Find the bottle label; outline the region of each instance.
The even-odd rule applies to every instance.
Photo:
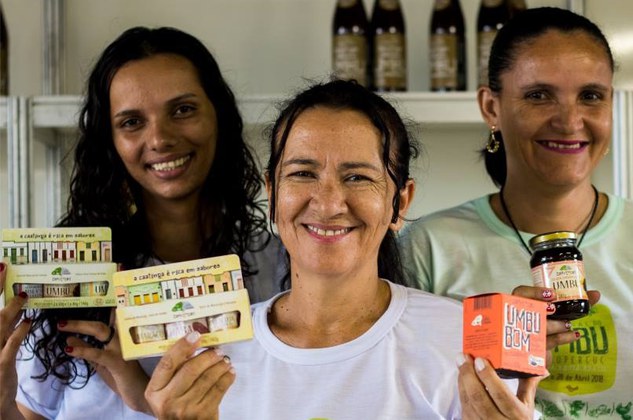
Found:
[[[483,7],[492,8],[500,6],[502,4],[503,0],[482,0],[482,5]]]
[[[587,299],[587,294],[585,290],[585,273],[583,261],[571,260],[544,263],[531,269],[533,282],[535,286],[553,288],[556,292],[556,302],[579,299]]]
[[[355,80],[363,86],[367,86],[367,46],[366,39],[363,35],[353,34],[335,35],[333,39],[332,55],[333,71],[336,77],[345,80]]]
[[[445,9],[450,6],[451,0],[435,0],[434,6],[434,10],[441,10]]]
[[[491,31],[483,31],[478,33],[478,73],[479,77],[478,84],[480,86],[486,86],[488,83],[488,65],[490,54],[492,44],[497,32],[495,29]]]
[[[406,90],[407,67],[406,62],[406,49],[405,38],[403,34],[391,33],[384,33],[375,36],[374,53],[375,60],[374,65],[374,85],[377,90]]]
[[[338,0],[337,6],[341,8],[349,8],[355,6],[358,0]]]
[[[430,45],[431,77],[431,86],[432,90],[456,90],[458,87],[458,40],[456,34],[448,34],[432,34]]]
[[[381,8],[385,10],[395,10],[399,8],[399,0],[379,0],[378,3]]]

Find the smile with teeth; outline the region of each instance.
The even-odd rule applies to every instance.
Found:
[[[313,226],[309,225],[306,225],[307,229],[314,233],[315,233],[320,236],[324,236],[331,237],[336,236],[343,235],[351,231],[352,230],[351,228],[347,228],[334,230],[328,230],[317,228]]]
[[[542,141],[544,142],[539,142],[549,148],[555,149],[568,150],[580,149],[582,147],[587,144],[584,142],[568,143],[562,142],[546,141]]]
[[[151,169],[157,171],[166,171],[173,170],[184,165],[188,161],[192,158],[188,155],[168,162],[162,162],[149,165]]]

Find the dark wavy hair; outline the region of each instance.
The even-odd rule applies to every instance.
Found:
[[[109,226],[113,233],[113,259],[127,269],[141,267],[153,256],[140,185],[128,174],[114,147],[110,116],[110,101],[109,92],[112,79],[119,69],[127,63],[161,54],[176,54],[190,61],[196,68],[201,85],[214,107],[217,115],[218,132],[215,160],[202,188],[199,215],[201,226],[210,226],[212,235],[205,238],[200,250],[201,258],[234,253],[242,256],[245,252],[261,250],[270,240],[263,203],[258,200],[263,183],[257,164],[243,137],[243,124],[234,95],[222,76],[217,63],[206,47],[196,38],[177,29],[165,27],[154,29],[135,27],[124,32],[104,50],[89,76],[86,97],[79,117],[79,136],[74,155],[74,165],[67,211],[58,226]],[[64,353],[66,335],[57,331],[57,321],[68,319],[90,319],[109,323],[111,308],[76,310],[43,310],[35,314],[30,342],[34,355],[43,363],[45,370],[40,379],[53,375],[67,384],[72,384],[79,375],[78,361]],[[242,266],[245,276],[253,275],[257,271],[242,259]],[[87,375],[79,386],[84,386],[94,371],[87,365]],[[93,339],[84,338],[95,346],[100,344]]]
[[[598,26],[585,17],[574,13],[568,10],[552,7],[539,7],[525,10],[517,14],[500,29],[493,42],[488,65],[488,85],[492,92],[497,93],[502,91],[501,75],[513,68],[521,46],[526,44],[548,31],[556,31],[564,33],[581,32],[590,36],[602,47],[608,59],[612,71],[615,71],[615,63],[611,49],[605,36]],[[494,136],[500,143],[500,149],[495,153],[488,153],[485,147],[479,151],[485,162],[486,170],[495,185],[502,187],[505,183],[507,173],[505,149],[503,143],[501,132],[497,131]]]
[[[391,104],[380,96],[363,87],[354,81],[333,80],[326,83],[316,83],[298,94],[284,105],[270,132],[269,138],[270,146],[270,154],[267,170],[270,186],[270,213],[271,223],[274,222],[277,196],[276,185],[276,170],[279,164],[291,130],[298,117],[306,110],[318,107],[323,107],[339,110],[352,110],[364,114],[381,133],[383,146],[382,159],[388,174],[397,187],[392,202],[393,210],[392,221],[396,222],[399,217],[399,193],[409,178],[409,169],[410,161],[418,156],[419,150],[415,141],[410,135],[403,120]],[[379,276],[390,280],[395,283],[407,285],[394,232],[389,229],[379,248],[378,263]],[[286,288],[290,279],[288,274],[284,280]]]

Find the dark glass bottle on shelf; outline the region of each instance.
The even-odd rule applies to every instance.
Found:
[[[488,84],[488,64],[492,43],[499,29],[506,23],[510,16],[510,4],[505,0],[481,0],[477,21],[477,45],[478,79],[478,86],[484,86]]]
[[[356,80],[359,84],[369,87],[369,44],[368,40],[369,24],[362,0],[338,0],[335,11],[333,21],[332,54],[332,68],[335,75],[339,78],[346,80]]]
[[[0,5],[0,96],[4,96],[8,95],[8,55],[9,51],[8,44],[8,34],[4,18],[1,3]]]
[[[405,91],[407,87],[407,63],[405,23],[402,9],[399,0],[375,0],[372,13],[371,26],[372,38],[371,42],[372,72],[372,88],[376,91]]]
[[[431,91],[466,91],[466,52],[464,20],[459,0],[435,0],[430,27],[430,57]]]
[[[522,11],[527,9],[527,5],[525,0],[508,0],[509,16],[510,18],[514,16],[516,14]]]

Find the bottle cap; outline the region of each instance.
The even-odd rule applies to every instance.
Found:
[[[577,237],[576,233],[571,231],[557,231],[555,232],[550,232],[542,234],[537,235],[533,237],[529,240],[529,244],[531,248],[538,244],[549,241],[561,239],[576,239]]]

